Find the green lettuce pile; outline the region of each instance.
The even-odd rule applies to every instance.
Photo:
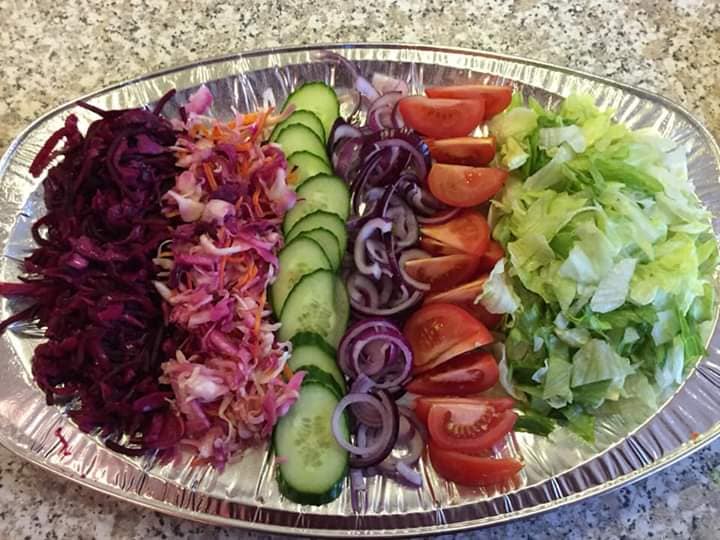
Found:
[[[497,140],[501,165],[513,171],[503,192],[491,203],[490,218],[494,238],[506,248],[506,261],[496,267],[478,300],[494,313],[506,313],[505,355],[501,360],[501,378],[506,390],[526,403],[528,415],[520,425],[535,432],[549,432],[557,420],[592,442],[595,418],[600,413],[644,406],[651,412],[681,382],[689,369],[704,353],[704,345],[713,325],[715,310],[715,272],[719,254],[708,211],[701,206],[688,180],[686,149],[648,129],[631,130],[612,120],[613,111],[600,111],[588,95],[570,95],[556,110],[547,110],[531,98],[526,105],[518,94],[509,109],[492,120],[490,130]]]

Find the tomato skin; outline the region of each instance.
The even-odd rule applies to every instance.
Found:
[[[403,333],[411,348],[413,355],[413,368],[420,368],[432,362],[444,352],[472,337],[484,328],[482,324],[464,310],[451,304],[439,303],[421,307],[409,318],[404,327]]]
[[[485,106],[485,111],[484,120],[486,121],[506,109],[512,99],[512,87],[508,86],[482,85],[468,84],[470,85],[444,86],[430,87],[425,90],[426,95],[432,98],[442,98],[469,99],[483,101]]]
[[[494,240],[490,239],[488,243],[487,247],[480,260],[479,269],[480,272],[491,272],[496,263],[504,257],[505,253],[503,248],[499,243]]]
[[[472,335],[458,342],[454,345],[444,351],[438,356],[430,361],[422,365],[413,365],[413,371],[414,375],[427,371],[448,361],[460,355],[478,348],[493,342],[494,338],[488,329],[479,321],[473,317],[476,323],[480,325],[480,329]],[[438,304],[429,304],[429,307]]]
[[[513,428],[517,419],[517,414],[510,410],[497,413],[491,408],[478,408],[477,406],[436,404],[430,407],[427,424],[431,440],[438,448],[468,453],[480,452],[491,448],[503,439]]]
[[[483,392],[496,384],[499,378],[499,372],[495,358],[490,353],[478,352],[458,357],[414,378],[406,387],[409,392],[422,395],[465,395]]]
[[[405,263],[405,271],[414,279],[429,284],[432,290],[439,291],[451,288],[471,278],[476,273],[480,258],[465,254],[455,254],[438,257],[432,257],[410,260]]]
[[[422,234],[433,239],[470,255],[481,256],[485,254],[490,240],[490,229],[486,219],[479,212],[467,209],[454,218],[442,224],[422,226],[420,230]]]
[[[421,249],[435,256],[460,254],[462,251],[456,249],[432,238],[428,237],[421,237],[419,244]]]
[[[418,419],[427,425],[429,412],[431,407],[436,404],[441,404],[452,405],[457,404],[464,405],[489,406],[493,408],[497,413],[512,409],[515,404],[514,400],[509,397],[462,397],[421,396],[416,398],[413,404],[414,411]]]
[[[482,122],[484,117],[484,102],[478,100],[432,99],[422,96],[410,96],[402,99],[398,102],[399,110],[406,124],[413,129],[426,136],[438,139],[466,136]]]
[[[454,451],[444,450],[431,442],[428,446],[430,460],[436,472],[445,479],[461,485],[472,487],[485,487],[502,483],[513,478],[523,467],[523,463],[511,458],[497,458],[473,456]]]
[[[473,167],[435,163],[431,168],[428,178],[428,185],[432,194],[440,201],[451,206],[466,208],[476,206],[489,200],[502,188],[508,177],[508,172],[504,170],[495,168]]]
[[[490,163],[495,156],[496,150],[496,144],[495,137],[459,137],[447,139],[431,140],[425,141],[428,145],[432,159],[440,163],[474,166],[484,166]]]
[[[474,316],[488,328],[494,328],[498,326],[502,320],[502,315],[491,313],[480,303],[473,302],[481,292],[488,276],[483,275],[478,278],[470,282],[446,291],[432,293],[427,295],[424,300],[424,304],[443,302],[454,304],[464,309]]]

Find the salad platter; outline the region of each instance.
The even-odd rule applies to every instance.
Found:
[[[288,48],[239,54],[175,68],[113,86],[61,107],[32,123],[11,145],[0,162],[2,220],[0,444],[55,474],[148,508],[199,521],[317,537],[368,535],[409,536],[482,527],[544,511],[635,481],[696,450],[720,434],[720,379],[717,286],[720,148],[704,127],[681,107],[648,92],[564,68],[490,53],[424,46],[355,44]]]

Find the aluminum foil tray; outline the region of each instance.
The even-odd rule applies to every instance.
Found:
[[[277,491],[272,454],[260,448],[220,473],[208,467],[190,467],[188,460],[163,465],[150,458],[130,458],[108,451],[97,438],[80,432],[59,407],[49,407],[31,377],[30,358],[42,335],[36,328],[18,324],[0,340],[0,442],[18,455],[56,474],[124,500],[173,515],[216,524],[250,528],[261,531],[312,536],[404,536],[448,532],[491,525],[561,506],[617,487],[657,471],[702,446],[720,434],[720,334],[716,328],[708,346],[708,354],[653,416],[626,421],[615,415],[600,420],[596,445],[591,446],[559,430],[548,439],[517,433],[509,450],[522,456],[526,465],[518,482],[501,492],[464,488],[442,481],[425,461],[420,463],[425,486],[417,491],[379,477],[369,481],[369,505],[359,513],[352,512],[348,490],[335,502],[321,507],[302,506],[285,500]],[[575,91],[592,94],[601,106],[616,109],[616,118],[634,128],[653,126],[670,139],[689,147],[689,174],[698,195],[713,213],[716,232],[720,223],[720,149],[708,131],[683,108],[652,93],[580,72],[523,59],[468,50],[387,44],[351,44],[264,50],[233,55],[158,72],[93,93],[83,98],[102,108],[136,107],[154,102],[170,88],[177,88],[179,103],[204,82],[216,97],[211,113],[218,117],[230,117],[233,108],[241,111],[256,108],[269,88],[280,103],[302,81],[323,80],[338,87],[352,86],[347,71],[330,64],[313,62],[312,51],[328,47],[357,62],[364,74],[380,72],[405,79],[413,92],[420,92],[424,85],[468,82],[508,83],[548,105]],[[37,181],[27,170],[39,147],[72,111],[80,117],[82,129],[92,120],[92,114],[69,103],[33,122],[11,145],[0,162],[0,242],[4,246],[0,279],[12,281],[19,275],[19,262],[32,246],[30,223],[44,211]],[[70,455],[63,454],[56,430],[60,427],[70,446]],[[2,318],[18,307],[2,300]]]

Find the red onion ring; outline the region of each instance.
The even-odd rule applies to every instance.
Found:
[[[334,410],[332,420],[332,427],[333,433],[339,445],[351,453],[350,462],[351,467],[362,468],[375,465],[383,461],[391,452],[397,440],[399,425],[399,414],[397,406],[385,390],[380,390],[376,393],[370,394],[351,393],[342,398]],[[362,403],[374,406],[382,416],[383,422],[377,437],[367,441],[367,445],[353,444],[345,439],[342,435],[342,412],[354,403]]]
[[[436,225],[444,223],[452,219],[458,215],[462,210],[462,208],[453,208],[447,211],[438,213],[431,217],[424,217],[422,216],[418,217],[418,222],[423,225]]]

